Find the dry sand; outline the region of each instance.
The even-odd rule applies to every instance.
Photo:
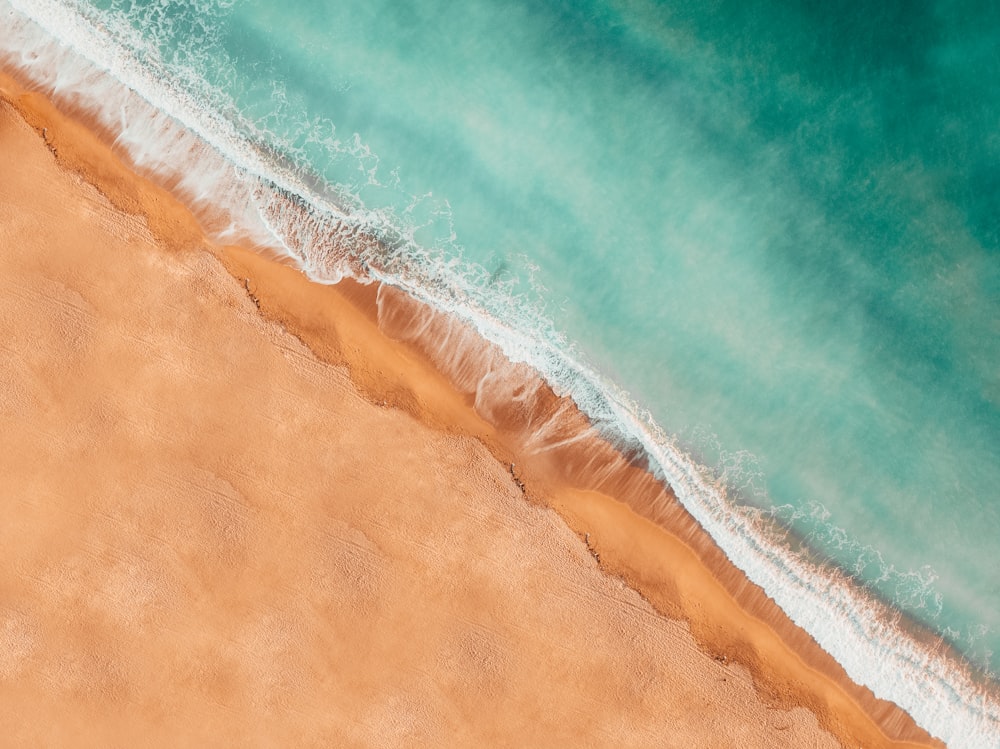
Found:
[[[174,746],[178,745],[816,747],[936,746],[901,712],[850,683],[765,606],[745,604],[760,591],[729,579],[689,529],[671,534],[605,494],[570,486],[555,468],[521,459],[510,439],[484,422],[417,351],[380,334],[364,289],[318,287],[293,270],[236,248],[212,248],[191,216],[166,193],[130,173],[84,129],[3,77],[0,87],[0,383],[0,549],[0,743],[24,746]]]

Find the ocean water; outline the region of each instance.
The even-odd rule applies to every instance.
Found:
[[[46,91],[89,110],[117,134],[119,148],[194,201],[223,207],[216,233],[284,249],[323,282],[348,274],[389,280],[473,324],[514,360],[529,362],[581,405],[610,435],[643,447],[657,470],[730,556],[860,681],[903,707],[950,746],[1000,747],[1000,707],[949,651],[915,643],[871,600],[875,597],[934,631],[995,684],[1000,665],[1000,200],[1000,5],[983,2],[651,2],[647,0],[354,2],[250,0],[0,0],[0,56]],[[804,540],[808,554],[792,554],[755,521],[774,517]],[[350,241],[364,234],[382,238],[380,247]]]

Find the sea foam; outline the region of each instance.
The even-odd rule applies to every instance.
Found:
[[[1000,746],[1000,704],[995,693],[944,648],[919,643],[899,622],[898,613],[868,595],[842,573],[792,550],[756,512],[731,500],[726,487],[688,455],[627,395],[586,365],[534,306],[493,282],[484,270],[421,247],[389,211],[366,210],[357,196],[331,187],[245,121],[223,92],[202,80],[193,69],[165,64],[156,47],[121,18],[71,0],[0,0],[3,34],[0,57],[60,104],[84,111],[105,129],[136,168],[174,190],[192,206],[218,241],[239,241],[287,255],[317,282],[335,283],[347,275],[363,283],[381,282],[403,290],[435,310],[463,322],[504,353],[474,370],[463,370],[460,351],[476,349],[476,342],[450,340],[437,349],[437,362],[465,383],[483,402],[485,390],[511,380],[518,368],[528,366],[539,372],[558,394],[570,396],[604,438],[630,453],[644,453],[652,473],[672,487],[678,498],[736,565],[841,664],[852,678],[908,711],[919,724],[954,748],[984,749]],[[551,447],[552,435],[539,423],[530,444],[539,451]],[[418,336],[423,320],[404,333]]]

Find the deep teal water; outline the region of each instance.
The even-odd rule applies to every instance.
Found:
[[[483,267],[482,284],[516,289],[545,313],[578,356],[630,393],[668,432],[750,503],[790,524],[817,554],[830,559],[900,609],[951,639],[976,665],[1000,671],[1000,190],[1000,6],[985,2],[732,1],[652,2],[648,0],[341,2],[91,0],[90,5],[131,23],[209,106],[237,114],[271,147],[336,186],[343,201],[382,211],[432,255]]]

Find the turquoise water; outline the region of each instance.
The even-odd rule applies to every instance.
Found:
[[[476,280],[479,295],[516,292],[553,324],[544,335],[630,394],[686,453],[727,484],[739,502],[780,518],[854,579],[945,637],[982,669],[1000,670],[1000,179],[1000,6],[983,2],[614,2],[300,2],[187,0],[170,4],[96,0],[77,5],[115,30],[122,44],[151,43],[140,57],[243,132],[331,186],[339,204],[394,226],[424,260]]]

